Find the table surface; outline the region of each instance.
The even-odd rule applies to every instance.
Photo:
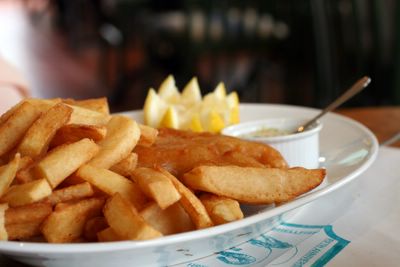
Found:
[[[357,108],[353,108],[339,109],[337,113],[351,118],[363,124],[367,127],[376,135],[379,142],[381,143],[386,140],[390,138],[396,134],[400,132],[400,106],[390,106],[388,107],[375,107]],[[400,147],[400,140],[390,145],[393,147]]]

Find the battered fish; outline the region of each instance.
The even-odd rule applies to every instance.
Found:
[[[212,165],[216,166],[233,165],[244,167],[259,167],[282,168],[287,168],[288,166],[285,160],[279,152],[273,148],[265,144],[247,141],[232,137],[209,133],[197,133],[186,131],[164,128],[159,130],[158,136],[154,144],[148,147],[139,145],[135,147],[134,152],[138,154],[138,166],[143,167],[149,167],[160,166],[166,169],[175,176],[180,177],[185,173],[191,170],[195,167],[203,165]]]

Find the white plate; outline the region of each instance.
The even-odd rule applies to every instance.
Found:
[[[160,239],[137,242],[131,241],[104,243],[78,244],[51,244],[5,241],[0,243],[0,253],[10,256],[19,261],[34,265],[47,266],[158,266],[172,265],[194,260],[228,248],[233,245],[246,241],[271,228],[278,220],[279,216],[329,193],[345,185],[365,171],[375,159],[378,149],[378,143],[375,137],[367,128],[352,120],[336,114],[328,114],[321,120],[324,125],[320,137],[321,165],[327,169],[328,175],[322,186],[292,201],[277,207],[267,206],[245,210],[248,216],[243,220],[202,230],[164,237]],[[283,105],[241,104],[241,121],[247,121],[278,117],[311,117],[317,113],[316,109]],[[142,112],[137,111],[125,113],[141,122]]]

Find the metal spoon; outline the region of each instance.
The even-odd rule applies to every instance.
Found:
[[[312,119],[303,125],[297,128],[294,133],[301,133],[314,123],[320,118],[328,112],[329,112],[335,109],[346,101],[351,98],[358,93],[368,86],[371,80],[368,76],[364,76],[355,83],[344,93],[324,109],[316,116]]]

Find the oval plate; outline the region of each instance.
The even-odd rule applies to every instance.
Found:
[[[246,219],[206,229],[168,236],[159,239],[146,241],[131,241],[99,243],[63,244],[52,244],[6,241],[0,242],[0,253],[25,263],[42,266],[120,266],[163,266],[189,262],[225,249],[235,244],[244,242],[273,227],[278,221],[280,216],[285,213],[317,199],[344,186],[365,171],[372,163],[376,157],[378,149],[378,143],[375,137],[367,128],[355,121],[336,114],[330,113],[321,119],[324,126],[320,135],[321,166],[327,169],[328,175],[322,185],[310,192],[279,206],[245,207]],[[278,117],[313,117],[320,110],[309,108],[285,105],[241,104],[241,122]],[[142,122],[142,111],[133,111],[122,113]]]

